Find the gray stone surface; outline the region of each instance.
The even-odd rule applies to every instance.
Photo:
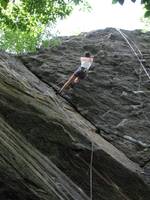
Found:
[[[115,37],[121,40],[119,36],[114,34],[110,35],[112,29],[108,29],[86,34],[83,34],[77,37],[64,38],[61,45],[58,47],[46,49],[42,49],[36,54],[31,54],[24,56],[15,57],[2,53],[0,55],[0,199],[7,200],[61,199],[66,200],[79,199],[90,199],[92,192],[93,200],[148,200],[150,195],[149,182],[149,148],[143,148],[143,144],[147,145],[149,141],[149,137],[147,132],[147,142],[143,139],[146,135],[147,126],[142,128],[144,137],[139,138],[133,137],[132,128],[128,128],[124,134],[117,126],[117,121],[122,125],[128,121],[125,120],[120,122],[118,116],[125,116],[124,106],[119,95],[116,99],[114,94],[110,97],[112,91],[108,83],[110,74],[114,74],[112,64],[107,64],[103,67],[98,63],[105,60],[100,57],[106,53],[111,53],[107,50],[103,51],[99,54],[101,50],[97,41],[104,43],[104,39],[110,37]],[[84,50],[90,50],[97,55],[95,57],[95,71],[85,80],[68,94],[71,98],[69,102],[60,96],[55,94],[55,89],[58,88],[58,82],[66,80],[68,76],[72,73],[76,65],[79,65],[79,57]],[[110,105],[113,112],[108,112],[109,117],[105,119],[102,115]],[[129,69],[129,77],[128,84],[131,86],[132,74],[128,65],[124,73]],[[118,93],[122,91],[121,80],[117,83]],[[111,51],[111,41],[108,45]],[[139,139],[133,142],[133,138]],[[145,169],[146,171],[145,176],[143,176]],[[112,57],[109,62],[113,62]],[[138,124],[134,118],[132,120]],[[129,106],[129,100],[126,106]],[[109,120],[112,115],[112,121]],[[143,142],[141,146],[139,141]],[[149,110],[144,107],[147,112]]]
[[[142,63],[149,74],[150,74],[150,41],[150,32],[143,33],[139,30],[133,31],[129,31],[121,30],[135,50],[136,56],[120,33],[116,29],[110,28],[106,28],[108,29],[95,31],[88,33],[84,33],[78,36],[64,37],[60,46],[39,51],[38,55],[33,55],[22,58],[27,67],[49,85],[53,85],[54,88],[62,86],[63,81],[66,81],[80,63],[79,59],[86,49],[95,55],[94,64],[94,71],[83,81],[72,90],[69,91],[70,100],[73,106],[87,119],[96,126],[101,135],[115,146],[126,154],[128,158],[136,162],[145,169],[145,174],[150,173],[145,166],[150,160],[150,80],[142,68],[140,62]]]

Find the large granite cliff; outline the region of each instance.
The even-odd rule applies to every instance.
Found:
[[[131,48],[125,39],[117,30],[109,28],[109,29],[95,31],[88,33],[84,33],[78,36],[66,37],[62,37],[59,46],[49,47],[48,49],[40,48],[36,54],[31,54],[16,56],[1,52],[0,55],[0,199],[5,200],[41,200],[58,199],[69,200],[73,199],[114,200],[148,200],[150,196],[150,133],[149,129],[150,125],[150,82],[148,77],[142,67],[143,65],[147,73],[150,73],[149,47],[150,33],[143,33],[140,31],[123,31],[130,42],[134,43],[135,54],[133,54]],[[55,93],[73,72],[80,63],[79,58],[86,49],[95,55],[93,67],[94,71],[84,80],[68,92],[69,100]],[[137,45],[141,51],[137,51]]]

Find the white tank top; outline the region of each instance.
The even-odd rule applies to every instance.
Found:
[[[81,68],[85,68],[86,70],[90,70],[89,69],[93,62],[93,58],[89,57],[91,58],[86,57],[82,57],[80,58],[81,62]]]

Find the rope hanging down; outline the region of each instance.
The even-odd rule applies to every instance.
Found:
[[[116,28],[116,29],[122,36],[129,46],[130,47],[134,54],[137,58],[142,68],[146,74],[150,81],[150,76],[147,71],[142,62],[138,55],[135,51],[131,44],[124,33],[123,34],[121,30]],[[137,45],[136,47],[141,55],[142,55],[141,51],[137,48]]]
[[[138,47],[124,32],[120,32],[128,39],[128,42],[130,39],[131,42],[137,50],[141,57],[143,58],[143,55]]]
[[[91,147],[91,153],[90,166],[90,200],[94,199],[93,198],[93,187],[92,189],[93,181],[93,173],[92,175],[93,168],[92,170],[93,166],[93,142],[92,140]]]

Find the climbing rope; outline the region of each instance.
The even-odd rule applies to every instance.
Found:
[[[129,37],[119,29],[116,28],[116,30],[120,33],[131,49],[139,62],[141,66],[141,69],[139,73],[139,80],[138,87],[138,91],[141,92],[141,88],[142,76],[141,78],[142,69],[143,69],[149,79],[150,79],[150,75],[148,73],[141,60],[139,57],[140,56],[136,53],[135,49],[136,47],[136,49],[140,55],[143,60],[143,55],[137,45],[130,39],[129,40]],[[149,146],[150,148],[150,145],[148,144],[142,143],[141,141],[137,141],[134,139],[133,138],[131,139],[135,141],[134,142],[136,141],[136,143],[140,144],[140,145],[148,148]],[[147,120],[149,123],[149,120],[145,113],[144,112],[143,110],[143,115],[146,121]],[[138,93],[138,96],[141,103],[142,103],[142,99],[140,93]],[[132,45],[133,43],[134,47]],[[127,137],[129,137],[128,135]],[[130,43],[129,41],[130,40]]]
[[[142,58],[143,58],[143,54],[142,53],[134,41],[129,38],[125,33],[121,31],[122,34],[129,40],[130,40],[130,41],[134,46]]]
[[[93,170],[93,141],[91,144],[91,153],[90,166],[90,200],[94,199],[93,198],[93,172],[92,174]]]
[[[133,52],[140,64],[142,68],[146,74],[150,81],[150,76],[147,71],[142,62],[135,50],[132,45],[129,41],[125,34],[119,29],[116,28],[116,29],[122,36],[129,46]],[[142,55],[141,51],[139,50],[138,50],[140,53]],[[137,49],[138,49],[138,48],[136,45]]]

